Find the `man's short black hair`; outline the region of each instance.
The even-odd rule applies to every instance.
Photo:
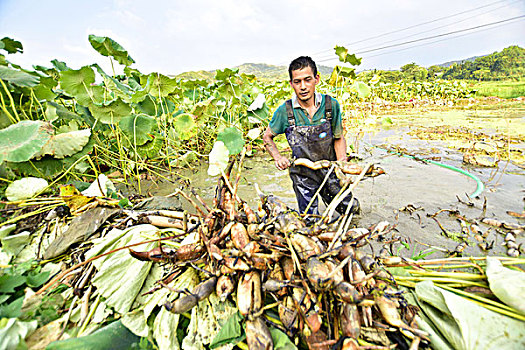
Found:
[[[304,69],[302,68],[310,67],[311,68],[314,75],[314,78],[318,74],[316,65],[312,58],[308,56],[300,56],[292,61],[289,66],[288,73],[289,71],[290,82],[292,79],[292,71],[297,70]]]

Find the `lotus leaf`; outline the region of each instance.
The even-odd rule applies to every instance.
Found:
[[[493,257],[487,257],[487,263],[486,274],[491,290],[501,301],[514,308],[524,315],[525,315],[525,301],[523,297],[525,294],[525,273],[521,271],[512,270],[503,266],[499,260]]]
[[[185,113],[179,115],[174,119],[173,126],[174,130],[177,132],[178,136],[181,140],[187,140],[191,138],[195,133],[196,126],[194,121],[194,117],[190,114]]]
[[[131,89],[127,86],[116,79],[106,74],[98,64],[91,64],[103,78],[105,87],[107,88],[117,96],[121,98],[127,102],[130,98]]]
[[[65,71],[70,69],[65,62],[54,59],[54,60],[51,61],[52,65],[59,71]]]
[[[147,94],[148,93],[144,93],[144,98],[142,101],[136,102],[134,104],[135,111],[144,113],[145,114],[151,116],[158,116],[162,113],[162,109],[157,106],[152,96]],[[138,91],[137,93],[133,95],[132,100],[133,102],[134,97],[142,91]],[[145,98],[148,97],[150,98]]]
[[[350,78],[354,79],[356,78],[355,69],[353,68],[347,67],[336,66],[333,70],[329,80],[329,84],[333,86],[335,86],[341,84],[343,80],[343,78]]]
[[[152,73],[148,76],[147,83],[145,89],[151,95],[158,98],[167,96],[174,91],[178,86],[177,80],[168,77],[159,73]]]
[[[26,199],[32,197],[43,190],[48,186],[48,182],[44,179],[32,177],[27,177],[15,181],[10,184],[7,188],[5,192],[6,197],[10,201],[16,201]]]
[[[137,89],[133,94],[131,97],[131,102],[139,104],[137,103],[139,103],[145,100],[148,95],[148,93],[146,89]],[[145,112],[145,113],[150,114],[152,113]]]
[[[122,250],[96,260],[93,263],[97,270],[92,282],[98,290],[102,297],[106,298],[106,303],[119,313],[124,314],[130,311],[132,305],[139,293],[153,263],[140,261],[132,257],[127,250]],[[105,237],[95,240],[93,246],[86,254],[86,259],[110,250],[131,244],[140,242],[144,240],[144,234],[154,235],[158,230],[155,226],[149,225],[139,225],[124,230],[112,229]],[[154,247],[155,243],[141,245],[141,249],[148,250]]]
[[[51,88],[47,87],[42,84],[39,84],[33,88],[36,97],[39,101],[43,101],[46,100],[51,101],[55,99],[57,95],[57,94],[52,91]]]
[[[0,66],[0,79],[10,82],[12,84],[22,87],[33,87],[39,84],[39,77],[31,74],[25,73],[27,72],[12,69],[4,66]]]
[[[276,328],[272,327],[271,326],[270,331],[274,346],[274,350],[297,350],[297,348],[287,335],[287,334]]]
[[[81,151],[63,159],[57,159],[47,155],[39,160],[33,160],[17,163],[8,163],[7,166],[13,170],[25,175],[30,175],[37,176],[49,179],[69,168],[75,162],[92,151],[95,142],[92,137]]]
[[[117,99],[104,104],[102,106],[96,105],[91,105],[89,108],[93,116],[99,121],[105,124],[115,124],[119,123],[121,119],[131,113],[131,108],[128,104],[124,102],[118,97]]]
[[[240,341],[242,341],[245,337],[241,324],[243,320],[242,315],[238,312],[232,315],[223,323],[221,328],[213,340],[210,344],[210,349],[214,349],[220,346],[227,344],[231,344],[236,345]]]
[[[46,117],[47,121],[53,121],[57,120],[64,121],[68,121],[73,120],[81,122],[82,118],[77,114],[68,110],[63,106],[54,102],[48,101],[47,100]]]
[[[355,81],[352,87],[352,88],[356,90],[358,95],[360,99],[364,99],[368,97],[370,95],[371,91],[370,87],[366,84],[360,81]]]
[[[118,62],[123,65],[128,66],[135,62],[128,53],[122,46],[112,39],[108,37],[95,36],[91,34],[88,38],[90,43],[95,50],[104,56],[112,57]]]
[[[46,350],[95,350],[106,349],[119,350],[138,349],[139,347],[140,338],[132,333],[119,320],[99,329],[93,333],[86,336],[75,338],[71,338],[64,340],[52,342],[46,348]]]
[[[35,121],[25,120],[12,125],[4,129],[0,130],[0,164],[4,161],[15,162],[23,162],[32,158],[35,154],[41,150],[45,143],[49,140],[53,133],[52,127],[49,123],[41,121]]]
[[[157,125],[155,119],[148,116],[142,115],[131,115],[129,116],[123,117],[119,123],[119,127],[128,138],[131,145],[132,144],[138,146],[142,145],[151,140],[151,136],[150,135],[154,130]]]
[[[2,250],[5,252],[14,256],[18,255],[23,249],[26,245],[30,243],[31,239],[31,233],[28,231],[23,231],[23,232],[13,235],[8,236],[1,239],[0,240],[2,244]]]
[[[232,69],[226,68],[223,70],[217,70],[216,72],[215,79],[218,80],[225,80],[237,74],[239,70],[238,68]]]
[[[110,191],[116,192],[116,188],[110,179],[104,174],[100,174],[96,180],[92,182],[88,188],[81,192],[83,196],[90,197],[107,197]]]
[[[261,134],[261,128],[254,128],[250,130],[249,130],[247,134],[247,137],[252,140],[254,140],[258,139]]]
[[[209,162],[208,175],[213,176],[221,175],[221,171],[225,170],[227,166],[229,158],[229,152],[227,148],[222,141],[216,141],[209,155]]]
[[[197,306],[192,309],[190,324],[188,325],[187,334],[182,343],[182,348],[186,350],[194,350],[206,348],[203,346],[211,343],[218,333],[222,326],[219,322],[223,320],[227,320],[230,316],[238,312],[238,309],[228,300],[221,302],[214,292],[208,299],[200,302]],[[222,349],[232,349],[234,345],[228,344]]]
[[[477,349],[512,349],[525,348],[525,328],[523,322],[487,309],[473,302],[455,294],[437,287],[430,281],[416,283],[415,292],[420,301],[419,305],[426,315],[450,344],[456,349],[472,350]]]
[[[344,63],[349,63],[352,65],[360,65],[361,63],[361,58],[357,58],[354,54],[349,55],[348,53],[348,49],[345,48],[340,46],[337,46],[333,49],[335,50],[335,54],[338,56],[340,61]]]
[[[69,69],[61,72],[59,81],[61,89],[65,91],[69,95],[76,98],[79,103],[85,106],[89,106],[94,103],[101,103],[104,99],[104,88],[101,86],[93,85],[95,82],[95,74],[92,68],[88,66],[85,66],[78,70]]]
[[[25,337],[36,329],[38,324],[36,320],[28,322],[23,322],[15,318],[6,318],[0,320],[0,349],[17,349],[19,344]]]
[[[6,51],[10,54],[19,53],[23,53],[23,46],[21,42],[15,40],[8,37],[5,37],[0,40],[0,49],[4,49]]]
[[[159,156],[159,153],[162,148],[164,144],[164,139],[158,135],[155,136],[153,140],[147,142],[143,145],[137,147],[137,152],[140,156],[144,156],[150,158],[155,158]]]
[[[248,117],[250,122],[253,123],[260,123],[269,119],[270,113],[268,106],[264,102],[262,106],[262,107],[258,109],[250,111],[248,111]]]
[[[241,131],[233,127],[229,127],[231,128],[226,128],[219,133],[217,137],[217,141],[222,141],[229,151],[229,154],[232,155],[238,154],[241,152],[245,142]]]
[[[249,111],[254,111],[263,107],[264,104],[266,99],[264,94],[259,94],[247,109]]]
[[[52,136],[39,152],[33,158],[40,158],[46,155],[50,155],[57,159],[61,159],[74,154],[80,152],[89,141],[91,134],[91,129],[81,129],[83,130],[72,131],[55,135]]]

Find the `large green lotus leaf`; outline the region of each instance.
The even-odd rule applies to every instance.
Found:
[[[88,39],[93,48],[103,56],[111,56],[121,64],[128,66],[135,62],[128,53],[122,46],[112,39],[108,37],[102,37],[93,35],[89,35]]]
[[[335,52],[341,62],[346,63],[348,63],[352,65],[360,65],[361,63],[361,58],[357,58],[354,54],[348,54],[348,50],[345,48],[340,46],[336,46],[335,48]]]
[[[34,157],[36,158],[40,158],[46,155],[50,155],[59,160],[72,155],[81,151],[88,142],[91,135],[91,129],[81,129],[83,130],[72,131],[54,135],[49,140],[43,147]]]
[[[366,84],[360,81],[356,81],[353,85],[353,89],[354,89],[357,91],[359,98],[364,99],[368,97],[370,95],[371,91],[370,87]]]
[[[148,116],[142,115],[133,115],[129,116],[123,117],[119,124],[120,128],[129,139],[130,143],[138,146],[142,145],[151,140],[151,136],[150,135],[154,130],[157,125],[155,119]]]
[[[118,80],[106,74],[98,64],[93,64],[92,67],[94,67],[101,76],[103,77],[105,86],[117,96],[121,97],[124,100],[129,100],[130,98],[131,89],[129,87]]]
[[[155,135],[154,139],[150,141],[149,141],[142,145],[137,147],[137,152],[140,156],[150,158],[155,158],[159,156],[159,153],[162,148],[164,144],[164,139],[158,135]]]
[[[514,308],[524,315],[525,315],[525,299],[522,297],[525,296],[525,273],[521,271],[512,270],[503,266],[499,260],[493,257],[487,257],[487,262],[486,275],[492,292],[502,301],[506,304]]]
[[[57,174],[62,173],[70,167],[75,162],[92,151],[95,143],[94,139],[92,137],[80,152],[76,153],[69,157],[62,159],[57,159],[50,156],[46,156],[38,160],[31,160],[19,163],[13,163],[11,162],[7,163],[7,167],[23,175],[43,177],[43,178],[50,179],[56,176]]]
[[[22,87],[32,87],[37,86],[40,80],[38,76],[32,75],[22,71],[12,69],[4,66],[0,66],[0,79],[10,82],[12,84]]]
[[[33,88],[35,95],[39,101],[52,101],[56,98],[57,94],[52,91],[52,89],[41,84],[39,84]]]
[[[216,176],[221,174],[221,172],[225,170],[228,164],[229,158],[229,153],[228,149],[222,141],[216,141],[209,155],[209,162],[208,175],[212,176]]]
[[[236,128],[230,127],[231,128],[226,128],[219,133],[217,137],[217,141],[222,141],[229,151],[230,155],[238,154],[242,151],[245,141],[243,137],[242,132]]]
[[[161,109],[157,107],[151,96],[149,96],[151,98],[144,98],[149,95],[146,92],[142,101],[134,103],[133,106],[135,109],[135,111],[140,112],[146,114],[150,116],[158,116],[158,112],[161,112]],[[132,102],[134,98],[137,94],[141,92],[140,90],[133,95],[132,100]]]
[[[47,121],[53,121],[57,120],[62,121],[69,121],[73,120],[75,121],[82,122],[83,120],[79,115],[69,110],[65,107],[61,105],[51,101],[47,101],[46,116]]]
[[[117,313],[124,314],[129,312],[143,285],[151,269],[152,263],[138,260],[132,257],[127,249],[125,249],[95,260],[93,263],[97,271],[92,280],[92,282],[100,293],[102,297],[106,298],[106,303],[114,309]],[[158,230],[155,226],[149,225],[139,225],[124,230],[112,229],[105,237],[94,240],[94,245],[86,254],[86,259],[117,248],[146,240],[146,236],[154,236]],[[149,243],[140,246],[140,251],[145,251],[154,247],[157,243]]]
[[[347,67],[336,66],[333,70],[328,83],[333,86],[339,85],[343,82],[343,78],[350,78],[354,79],[356,78],[355,69],[353,68]]]
[[[9,201],[14,201],[26,199],[32,197],[43,190],[48,186],[48,182],[44,179],[32,177],[27,177],[15,181],[10,184],[6,189],[5,194]]]
[[[191,79],[193,80],[182,80],[181,83],[182,88],[185,89],[193,91],[196,88],[201,87],[205,87],[209,85],[208,81],[204,80],[196,79],[197,80]]]
[[[181,140],[187,140],[191,138],[195,133],[196,129],[196,125],[193,116],[190,114],[185,113],[179,115],[175,118],[173,122],[173,126],[178,135]]]
[[[57,60],[58,59],[53,59],[51,62],[54,67],[59,71],[63,71],[70,70],[70,69],[65,62]]]
[[[0,40],[0,49],[4,49],[5,50],[10,54],[19,53],[23,53],[23,46],[21,42],[15,40],[8,37],[5,37]]]
[[[456,294],[437,287],[430,281],[416,283],[415,291],[418,299],[424,302],[419,304],[422,310],[449,343],[456,349],[474,350],[479,349],[525,349],[525,331],[524,322],[489,310],[475,303]]]
[[[131,113],[131,107],[126,103],[119,98],[114,100],[100,106],[98,105],[91,105],[89,108],[94,118],[101,122],[105,124],[115,124],[119,123],[121,119]]]
[[[61,89],[65,91],[69,95],[76,98],[79,103],[85,106],[89,106],[94,103],[101,103],[104,99],[104,88],[100,86],[94,85],[95,81],[95,74],[92,68],[88,66],[85,66],[78,70],[69,69],[61,72],[59,81]]]
[[[158,98],[167,96],[178,88],[178,83],[176,79],[170,78],[166,76],[159,73],[151,73],[148,77],[146,86],[145,91],[153,96]]]
[[[40,151],[46,142],[50,139],[53,134],[53,129],[50,123],[39,121],[33,121],[25,120],[12,125],[4,129],[0,130],[0,164],[4,161],[15,162],[23,162],[32,158],[36,153]]]
[[[148,95],[148,93],[146,89],[140,89],[142,90],[137,90],[132,94],[131,98],[131,102],[134,103],[139,103],[145,100]]]
[[[261,121],[265,121],[269,119],[270,115],[270,111],[266,103],[263,103],[263,105],[261,108],[254,110],[248,111],[247,115],[248,115],[249,120],[253,123],[260,123]]]
[[[79,337],[75,337],[50,343],[46,348],[46,350],[93,350],[108,349],[117,350],[140,349],[140,338],[131,332],[118,320],[93,332],[93,333],[86,336]]]
[[[238,68],[232,69],[226,68],[223,70],[217,70],[216,72],[215,79],[218,80],[225,80],[233,76],[238,73],[239,69]]]

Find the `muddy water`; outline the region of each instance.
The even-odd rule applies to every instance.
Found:
[[[507,211],[522,212],[524,208],[525,190],[525,170],[509,162],[500,162],[498,168],[465,167],[462,163],[462,153],[450,148],[442,141],[424,141],[411,136],[407,133],[419,125],[465,125],[475,129],[500,133],[512,124],[512,132],[525,135],[525,113],[521,111],[500,111],[498,120],[498,111],[484,111],[480,114],[468,111],[391,116],[394,124],[387,127],[375,125],[372,132],[366,132],[358,143],[359,153],[367,161],[371,161],[385,170],[386,174],[372,179],[366,179],[357,186],[355,193],[361,204],[362,213],[352,221],[356,227],[366,227],[383,220],[396,224],[396,230],[410,244],[410,250],[400,251],[404,256],[412,256],[432,246],[445,250],[454,250],[459,242],[443,236],[438,224],[429,216],[443,209],[455,209],[470,220],[482,215],[483,201],[487,200],[486,216],[508,222],[525,224],[524,220],[519,220],[508,215]],[[270,158],[265,154],[245,160],[238,194],[253,207],[257,207],[258,201],[253,185],[258,184],[264,193],[275,195],[293,208],[297,208],[295,197],[287,171],[278,171]],[[466,196],[476,191],[476,181],[462,174],[436,165],[389,153],[372,145],[384,147],[399,146],[414,154],[441,157],[439,162],[461,168],[479,178],[485,184],[485,191],[477,198],[470,199]],[[184,173],[207,202],[214,197],[217,178],[209,178],[206,173],[207,165],[202,163],[199,167]],[[483,232],[489,232],[487,242],[494,242],[494,247],[489,254],[504,255],[503,236],[488,226],[481,225]],[[446,230],[454,234],[461,234],[460,222],[442,212],[436,218]],[[171,193],[176,186],[168,184],[146,187],[152,194],[164,195]],[[487,254],[478,248],[477,243],[472,234],[468,236],[469,247],[464,251],[471,255],[482,255]],[[400,209],[410,204],[419,210],[411,213]],[[461,203],[458,198],[466,202],[472,200],[473,208]],[[518,239],[518,243],[524,241],[523,234]],[[353,141],[349,132],[349,142]],[[443,253],[435,253],[436,258]]]

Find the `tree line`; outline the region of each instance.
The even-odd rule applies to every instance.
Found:
[[[500,52],[495,52],[491,54],[479,57],[473,60],[454,63],[448,67],[440,65],[433,65],[427,68],[420,66],[414,62],[406,64],[396,71],[384,71],[378,70],[363,72],[360,74],[364,78],[379,75],[384,82],[395,82],[400,80],[411,81],[425,81],[437,78],[447,79],[451,80],[456,79],[486,81],[509,80],[520,81],[525,79],[525,49],[515,45],[505,48]]]

